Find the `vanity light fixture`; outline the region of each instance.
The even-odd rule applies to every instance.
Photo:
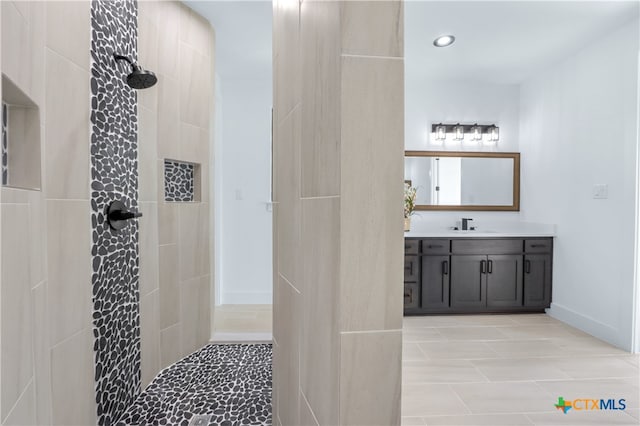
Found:
[[[444,141],[446,138],[446,127],[440,123],[441,124],[432,126],[433,128],[432,132],[436,133],[435,134],[435,139],[439,141]]]
[[[445,47],[449,46],[454,43],[455,39],[456,38],[452,35],[443,35],[438,37],[433,41],[433,45],[436,47]]]
[[[459,141],[465,140],[464,139],[465,130],[463,126],[458,123],[458,124],[454,126],[454,140]]]
[[[460,142],[465,140],[465,135],[470,136],[470,140],[478,142],[482,141],[484,136],[485,142],[497,142],[499,139],[499,127],[494,124],[462,124],[458,123],[454,124],[439,123],[437,124],[432,124],[431,131],[435,140],[440,142],[446,140],[448,134],[452,134],[452,140]]]
[[[489,140],[493,142],[495,142],[499,140],[499,127],[495,126],[497,125],[491,125],[489,129]]]
[[[482,129],[476,122],[471,128],[471,130],[472,140],[477,141],[481,141],[482,139]]]

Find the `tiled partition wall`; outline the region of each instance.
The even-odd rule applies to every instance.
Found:
[[[274,236],[274,425],[313,425],[400,424],[402,290],[399,284],[402,280],[403,92],[403,5],[401,1],[345,2],[277,0],[274,5]]]
[[[58,2],[20,2],[2,1],[1,6],[2,72],[38,105],[42,124],[41,137],[42,190],[36,191],[3,187],[0,192],[1,238],[1,355],[0,414],[2,425],[24,424],[87,425],[97,423],[96,413],[91,310],[91,242],[89,168],[90,96],[90,1]]]
[[[212,271],[210,267],[210,249],[212,237],[209,231],[209,159],[210,120],[213,110],[213,77],[214,33],[209,23],[178,1],[140,1],[138,19],[138,54],[142,66],[156,72],[158,83],[153,88],[138,92],[139,144],[139,206],[146,216],[140,221],[140,298],[142,365],[142,385],[148,384],[158,371],[205,344],[210,339],[210,284]],[[200,202],[166,202],[164,194],[164,159],[200,164],[198,173],[194,173],[194,179],[200,179]]]

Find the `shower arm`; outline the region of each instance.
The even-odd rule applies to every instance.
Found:
[[[117,61],[125,60],[132,68],[136,66],[135,65],[128,57],[114,53],[114,59]]]

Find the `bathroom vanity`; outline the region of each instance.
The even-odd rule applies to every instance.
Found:
[[[404,315],[462,313],[535,312],[539,312],[550,306],[552,282],[553,237],[539,235],[505,236],[477,233],[458,233],[454,231],[452,236],[445,235],[434,236],[418,235],[405,237],[404,298]]]

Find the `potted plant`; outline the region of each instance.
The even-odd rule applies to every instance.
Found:
[[[411,184],[405,181],[404,192],[404,228],[405,232],[410,231],[410,226],[411,216],[413,213],[415,208],[416,192],[416,188],[411,186]]]

